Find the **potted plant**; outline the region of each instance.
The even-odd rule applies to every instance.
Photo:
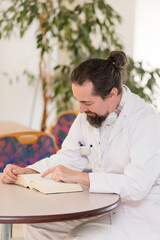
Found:
[[[46,120],[48,116],[48,111],[47,106],[50,101],[55,101],[57,106],[57,112],[71,108],[72,108],[72,96],[70,82],[70,74],[73,68],[83,60],[92,57],[97,57],[106,58],[109,53],[112,49],[123,50],[123,46],[120,41],[115,29],[117,24],[121,23],[121,16],[109,5],[103,0],[93,0],[89,2],[84,1],[80,4],[75,4],[74,0],[65,1],[61,0],[54,1],[52,0],[10,0],[8,6],[1,9],[0,16],[0,38],[10,38],[16,27],[18,27],[21,39],[34,21],[37,21],[37,29],[35,35],[36,46],[39,51],[39,80],[41,81],[43,97],[43,113],[42,117],[41,130],[44,131],[46,127]],[[127,69],[126,83],[132,91],[138,94],[146,100],[152,103],[154,92],[154,86],[157,85],[156,80],[160,75],[160,69],[154,69],[153,71],[149,71],[143,68],[143,63],[134,61],[130,57],[130,63]],[[58,48],[66,52],[69,60],[64,64],[60,63],[46,71],[46,66],[50,66],[52,52],[53,50],[53,43],[57,45]],[[26,70],[25,73],[29,78],[33,78],[33,75]]]

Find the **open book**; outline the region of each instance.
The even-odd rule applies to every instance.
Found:
[[[22,186],[27,188],[27,187],[31,189],[35,189],[42,193],[47,194],[56,193],[75,192],[83,191],[81,185],[77,184],[66,183],[60,182],[56,182],[51,179],[49,175],[43,178],[42,179],[41,174],[21,174],[23,175],[18,175],[15,184]]]

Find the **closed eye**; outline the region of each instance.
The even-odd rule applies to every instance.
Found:
[[[92,103],[94,102],[85,101],[81,101],[79,102],[87,106],[94,104]]]
[[[83,103],[87,106],[89,106],[93,104],[94,103]]]

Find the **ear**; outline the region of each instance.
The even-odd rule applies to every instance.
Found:
[[[108,96],[107,96],[110,101],[113,102],[117,96],[118,95],[118,91],[117,88],[112,88],[112,89]]]

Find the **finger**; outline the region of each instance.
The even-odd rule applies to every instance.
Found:
[[[10,178],[14,180],[18,179],[17,178],[13,172],[12,173],[13,168],[9,166],[7,166],[4,170],[4,176],[8,177],[7,176],[9,177],[7,178]]]
[[[51,179],[56,182],[62,182],[61,178],[60,177],[58,173],[57,175],[54,171],[51,176]]]
[[[54,170],[51,175],[51,179],[54,181],[59,182],[65,182],[64,179],[64,174],[60,169],[59,167],[55,167]]]
[[[40,175],[42,176],[40,177],[44,177],[51,173],[55,170],[55,167],[49,169]]]
[[[17,175],[21,174],[24,174],[24,168],[18,167],[17,167],[13,169],[12,172],[13,174]]]
[[[15,183],[15,182],[17,178],[13,178],[8,175],[4,173],[3,173],[1,177],[2,184],[3,183]]]

